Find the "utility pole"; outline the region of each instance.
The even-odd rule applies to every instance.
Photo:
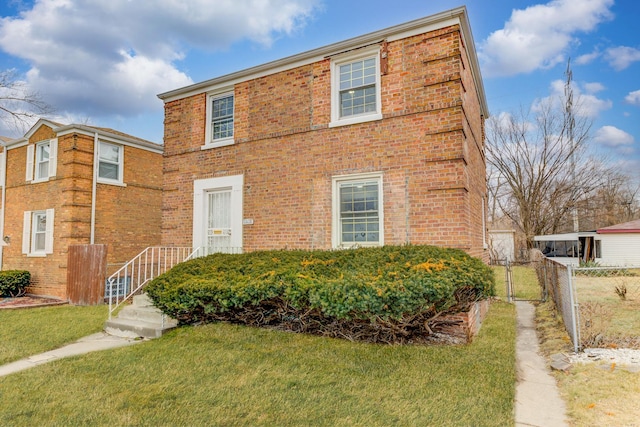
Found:
[[[571,145],[570,162],[572,181],[571,185],[573,186],[571,193],[575,194],[576,183],[575,172],[576,167],[575,152],[576,150],[574,137],[575,119],[573,109],[573,90],[571,85],[572,81],[572,72],[570,66],[570,57],[567,62],[567,69],[565,74],[567,78],[565,86],[565,103],[566,121],[568,141]],[[572,210],[573,228],[574,232],[579,232],[579,225],[577,203],[576,197],[572,195]]]

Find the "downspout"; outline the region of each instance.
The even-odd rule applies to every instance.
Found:
[[[4,227],[6,211],[6,184],[7,170],[6,166],[7,158],[7,149],[4,145],[2,160],[2,165],[0,165],[0,169],[3,175],[2,184],[1,203],[2,211],[2,215],[0,218],[0,270],[2,270],[3,260],[3,247],[7,244],[4,240]]]
[[[90,236],[90,244],[95,244],[95,220],[96,204],[97,182],[98,170],[99,152],[98,134],[97,131],[94,135],[94,148],[93,171],[92,188],[91,211]]]

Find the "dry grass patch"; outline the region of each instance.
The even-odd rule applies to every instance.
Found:
[[[592,364],[578,365],[574,366],[568,374],[555,374],[563,396],[568,405],[568,414],[571,418],[573,426],[640,426],[640,373],[632,373],[618,367],[605,366]]]
[[[609,347],[640,348],[640,276],[601,277],[579,276],[576,279],[576,286],[577,298],[580,306],[581,338],[584,347]]]

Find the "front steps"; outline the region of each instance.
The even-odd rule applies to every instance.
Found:
[[[177,326],[177,321],[169,316],[165,315],[158,309],[153,304],[146,294],[133,296],[133,303],[122,308],[116,317],[106,321],[104,328],[105,332],[111,335],[128,338],[157,338],[161,337],[163,333]]]

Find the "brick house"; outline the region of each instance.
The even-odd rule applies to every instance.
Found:
[[[33,294],[67,299],[67,257],[69,244],[107,244],[107,263],[114,269],[117,264],[126,262],[147,246],[160,244],[162,190],[161,186],[162,146],[157,144],[110,129],[76,124],[64,125],[41,119],[23,137],[6,142],[0,160],[3,211],[0,217],[0,230],[6,244],[0,250],[0,262],[3,270],[17,269],[28,270],[32,275],[32,285],[28,291]]]
[[[430,244],[459,248],[488,261],[484,213],[486,192],[484,143],[484,122],[488,109],[466,9],[462,7],[161,94],[165,107],[162,244],[166,246],[241,248],[246,251],[283,248],[323,249],[403,243]]]

